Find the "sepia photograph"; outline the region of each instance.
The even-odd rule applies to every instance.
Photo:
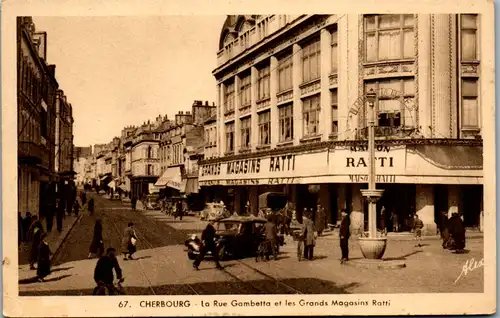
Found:
[[[17,315],[120,316],[136,314],[167,315],[250,315],[490,313],[496,312],[496,249],[494,49],[492,2],[482,1],[474,8],[463,1],[445,11],[409,11],[405,7],[373,6],[352,13],[346,1],[339,9],[322,3],[324,10],[304,15],[298,2],[294,12],[259,14],[237,14],[229,8],[177,13],[165,9],[139,14],[132,10],[98,14],[81,9],[79,14],[52,14],[47,10],[12,10],[2,26],[3,46],[10,52],[2,58],[2,89],[9,85],[10,92],[3,96],[3,151],[3,196],[4,306]],[[17,200],[17,229],[13,218]]]

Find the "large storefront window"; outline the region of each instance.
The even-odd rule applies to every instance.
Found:
[[[288,56],[281,58],[278,63],[278,77],[279,81],[278,86],[278,92],[282,92],[288,90],[292,88],[292,78],[293,60],[291,55],[288,55]]]
[[[477,60],[477,14],[461,14],[461,53],[462,61],[473,61]]]
[[[414,14],[395,15],[390,14],[388,15],[368,15],[364,17],[365,43],[365,62],[371,62],[411,58],[414,56]]]
[[[376,125],[382,127],[390,127],[395,128],[400,127],[409,128],[414,127],[414,109],[413,109],[415,94],[415,83],[413,78],[407,78],[403,79],[395,79],[381,80],[366,82],[365,87],[367,93],[372,88],[377,94],[377,98],[375,104],[376,114],[377,112]]]
[[[313,136],[317,135],[319,132],[319,124],[320,102],[320,94],[303,99],[303,131],[304,137]]]
[[[234,122],[233,122],[225,125],[226,135],[226,152],[233,152],[234,150]]]
[[[478,116],[478,80],[474,78],[463,78],[462,81],[462,126],[465,128],[477,128],[479,123]]]
[[[259,100],[263,99],[271,97],[270,96],[270,66],[266,66],[258,70],[258,98]]]
[[[224,109],[225,113],[228,113],[234,111],[235,106],[234,105],[234,95],[235,91],[234,82],[233,83],[227,84],[224,99]]]
[[[280,135],[279,140],[280,142],[293,140],[293,106],[292,104],[288,104],[279,108],[279,125]]]
[[[248,118],[241,119],[240,123],[241,141],[241,149],[246,149],[250,147],[251,143],[251,117],[246,117]]]
[[[259,114],[258,122],[259,128],[259,145],[266,145],[270,144],[270,111],[266,111]]]
[[[251,79],[249,75],[247,75],[241,79],[240,90],[239,94],[240,98],[240,107],[245,107],[250,105],[251,103]]]
[[[311,81],[320,78],[320,43],[319,39],[316,40],[305,45],[302,49],[303,53],[302,58],[303,67],[302,70],[303,78],[303,82]]]

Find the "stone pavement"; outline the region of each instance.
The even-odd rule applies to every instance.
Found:
[[[55,254],[59,249],[66,238],[70,232],[82,216],[81,212],[78,217],[71,215],[70,216],[66,215],[63,221],[63,227],[61,232],[58,232],[56,224],[55,223],[52,230],[47,236],[47,240],[49,244],[51,251]],[[25,265],[29,263],[29,255],[31,246],[28,242],[28,244],[21,243],[21,246],[19,247],[18,260],[18,265]],[[48,229],[45,222],[43,222],[44,230]]]

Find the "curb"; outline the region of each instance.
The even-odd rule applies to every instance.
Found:
[[[72,231],[76,224],[80,222],[81,218],[83,217],[83,213],[80,213],[78,217],[73,223],[67,232],[59,245],[55,251],[54,253],[53,251],[52,259],[55,259],[58,254],[62,248],[63,245],[67,239],[69,235]]]
[[[350,266],[359,268],[372,269],[378,269],[382,270],[387,269],[399,269],[406,268],[406,264],[404,261],[396,260],[379,260],[359,259],[355,260],[348,261],[344,264]]]

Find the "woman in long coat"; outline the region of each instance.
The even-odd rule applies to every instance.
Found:
[[[135,235],[135,231],[133,228],[134,224],[132,223],[128,223],[128,227],[124,229],[124,235],[122,241],[122,248],[124,255],[124,260],[131,259],[133,259],[132,256],[136,251],[136,245],[132,242],[136,240],[137,240],[136,233]],[[128,259],[127,257],[128,254]]]
[[[95,224],[94,228],[93,237],[89,250],[89,254],[88,258],[92,258],[93,254],[97,256],[99,258],[103,255],[104,249],[103,238],[102,231],[103,233],[102,222],[99,218]]]
[[[32,217],[32,223],[29,229],[28,233],[29,233],[28,238],[30,242],[31,240],[30,261],[30,269],[34,270],[35,269],[34,264],[38,261],[39,246],[42,239],[41,237],[44,232],[41,222],[39,221],[37,216],[36,215]]]
[[[47,242],[46,241],[47,234],[42,232],[41,237],[41,241],[38,248],[38,258],[37,277],[40,282],[44,281],[44,278],[51,273],[51,262],[50,258],[51,252]]]
[[[463,252],[463,251],[465,247],[465,228],[463,224],[463,222],[458,213],[453,213],[452,216],[449,221],[449,230],[451,237],[453,240],[453,246],[450,248],[456,250],[456,252]]]

